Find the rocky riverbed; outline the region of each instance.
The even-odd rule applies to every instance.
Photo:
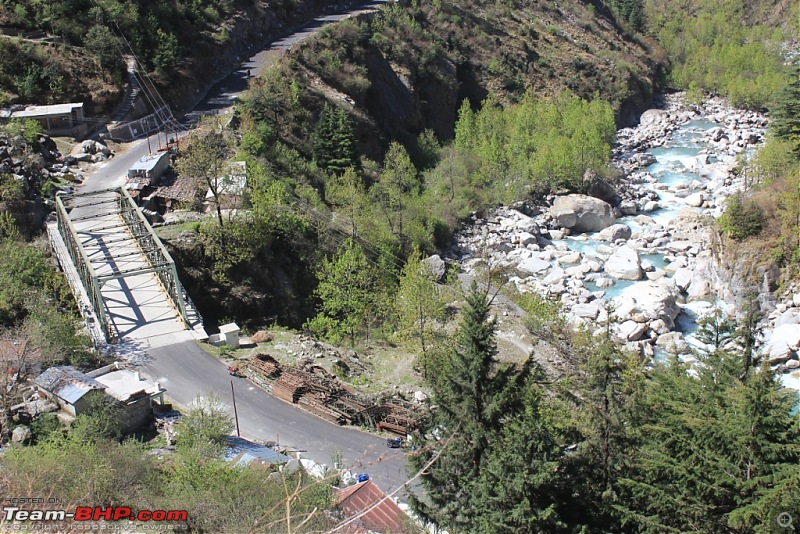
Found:
[[[612,185],[594,176],[586,176],[588,195],[553,195],[534,205],[527,202],[497,209],[485,217],[473,216],[471,223],[458,234],[452,253],[468,274],[491,268],[511,272],[510,281],[522,292],[535,292],[562,301],[564,311],[575,322],[599,330],[611,318],[616,336],[630,348],[650,357],[661,352],[688,352],[695,317],[717,304],[722,287],[711,252],[713,219],[722,213],[726,198],[742,188],[742,179],[733,173],[739,154],[757,148],[766,132],[767,118],[759,113],[731,109],[715,98],[700,106],[689,106],[679,96],[667,98],[661,108],[645,111],[637,127],[619,130],[612,161],[624,178]],[[784,319],[792,323],[793,359],[800,341],[800,308]],[[782,306],[784,314],[795,307],[793,303]],[[722,306],[733,315],[733,308]]]

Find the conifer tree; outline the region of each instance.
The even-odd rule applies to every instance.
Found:
[[[352,124],[345,111],[338,107],[326,106],[321,114],[313,135],[313,150],[315,158],[320,167],[327,169],[336,174],[342,174],[347,168],[360,168],[358,144],[354,133]]]
[[[794,146],[794,154],[800,158],[800,65],[795,65],[791,71],[787,83],[775,98],[775,102],[770,109],[771,120],[770,127],[774,134],[779,138],[792,142]]]
[[[496,357],[498,353],[495,337],[495,322],[490,317],[490,301],[487,290],[480,289],[474,281],[466,296],[466,307],[455,338],[455,345],[447,360],[443,378],[433,383],[434,397],[437,407],[430,421],[431,443],[409,459],[413,469],[421,469],[437,454],[436,461],[423,472],[422,484],[428,494],[425,501],[411,496],[412,505],[423,518],[451,531],[472,531],[483,506],[476,498],[479,480],[487,465],[494,444],[498,443],[505,422],[512,420],[521,408],[520,387],[529,373],[527,365],[521,370],[511,366],[499,367]]]

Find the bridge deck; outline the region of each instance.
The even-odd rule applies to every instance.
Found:
[[[205,334],[200,318],[188,301],[187,313],[192,329],[187,329],[178,309],[174,305],[144,254],[139,244],[118,212],[114,210],[116,198],[114,193],[76,199],[70,217],[81,247],[100,281],[100,290],[109,324],[118,341],[141,342],[152,347],[203,338]],[[59,254],[57,249],[57,254],[62,265],[71,259],[68,253]],[[81,305],[84,312],[91,312],[90,306]],[[112,276],[132,271],[124,276]],[[55,249],[58,244],[51,238]],[[81,281],[75,276],[79,285]]]

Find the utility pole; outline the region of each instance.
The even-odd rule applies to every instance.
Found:
[[[232,379],[230,382],[232,395],[235,420],[237,433],[237,437],[240,437],[240,430],[239,425],[238,414],[236,404],[234,386]]]

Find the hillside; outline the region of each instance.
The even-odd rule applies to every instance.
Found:
[[[151,77],[169,103],[179,109],[186,109],[218,79],[232,68],[240,56],[268,37],[274,37],[326,10],[334,8],[340,3],[335,0],[313,0],[274,2],[250,0],[212,0],[164,2],[123,2],[115,0],[58,0],[45,3],[20,0],[7,0],[0,6],[0,105],[85,101],[90,112],[100,114],[109,111],[118,101],[127,78],[123,56],[133,52],[140,61],[139,70]]]
[[[636,120],[638,114],[651,105],[654,87],[664,62],[663,53],[656,43],[634,36],[630,29],[622,26],[605,6],[581,2],[554,3],[533,1],[515,2],[512,9],[492,2],[445,1],[407,6],[395,5],[383,9],[380,14],[366,15],[326,29],[291,52],[280,71],[257,84],[244,108],[257,117],[260,109],[278,106],[288,110],[277,95],[293,93],[279,86],[293,80],[302,113],[285,113],[275,119],[287,142],[308,154],[311,130],[326,100],[345,108],[354,120],[362,152],[371,159],[381,160],[390,140],[399,140],[411,151],[418,134],[430,128],[440,140],[452,139],[457,110],[466,98],[476,107],[491,93],[504,103],[518,102],[527,91],[540,96],[557,95],[567,90],[583,98],[599,97],[612,103],[618,124],[628,124]]]

